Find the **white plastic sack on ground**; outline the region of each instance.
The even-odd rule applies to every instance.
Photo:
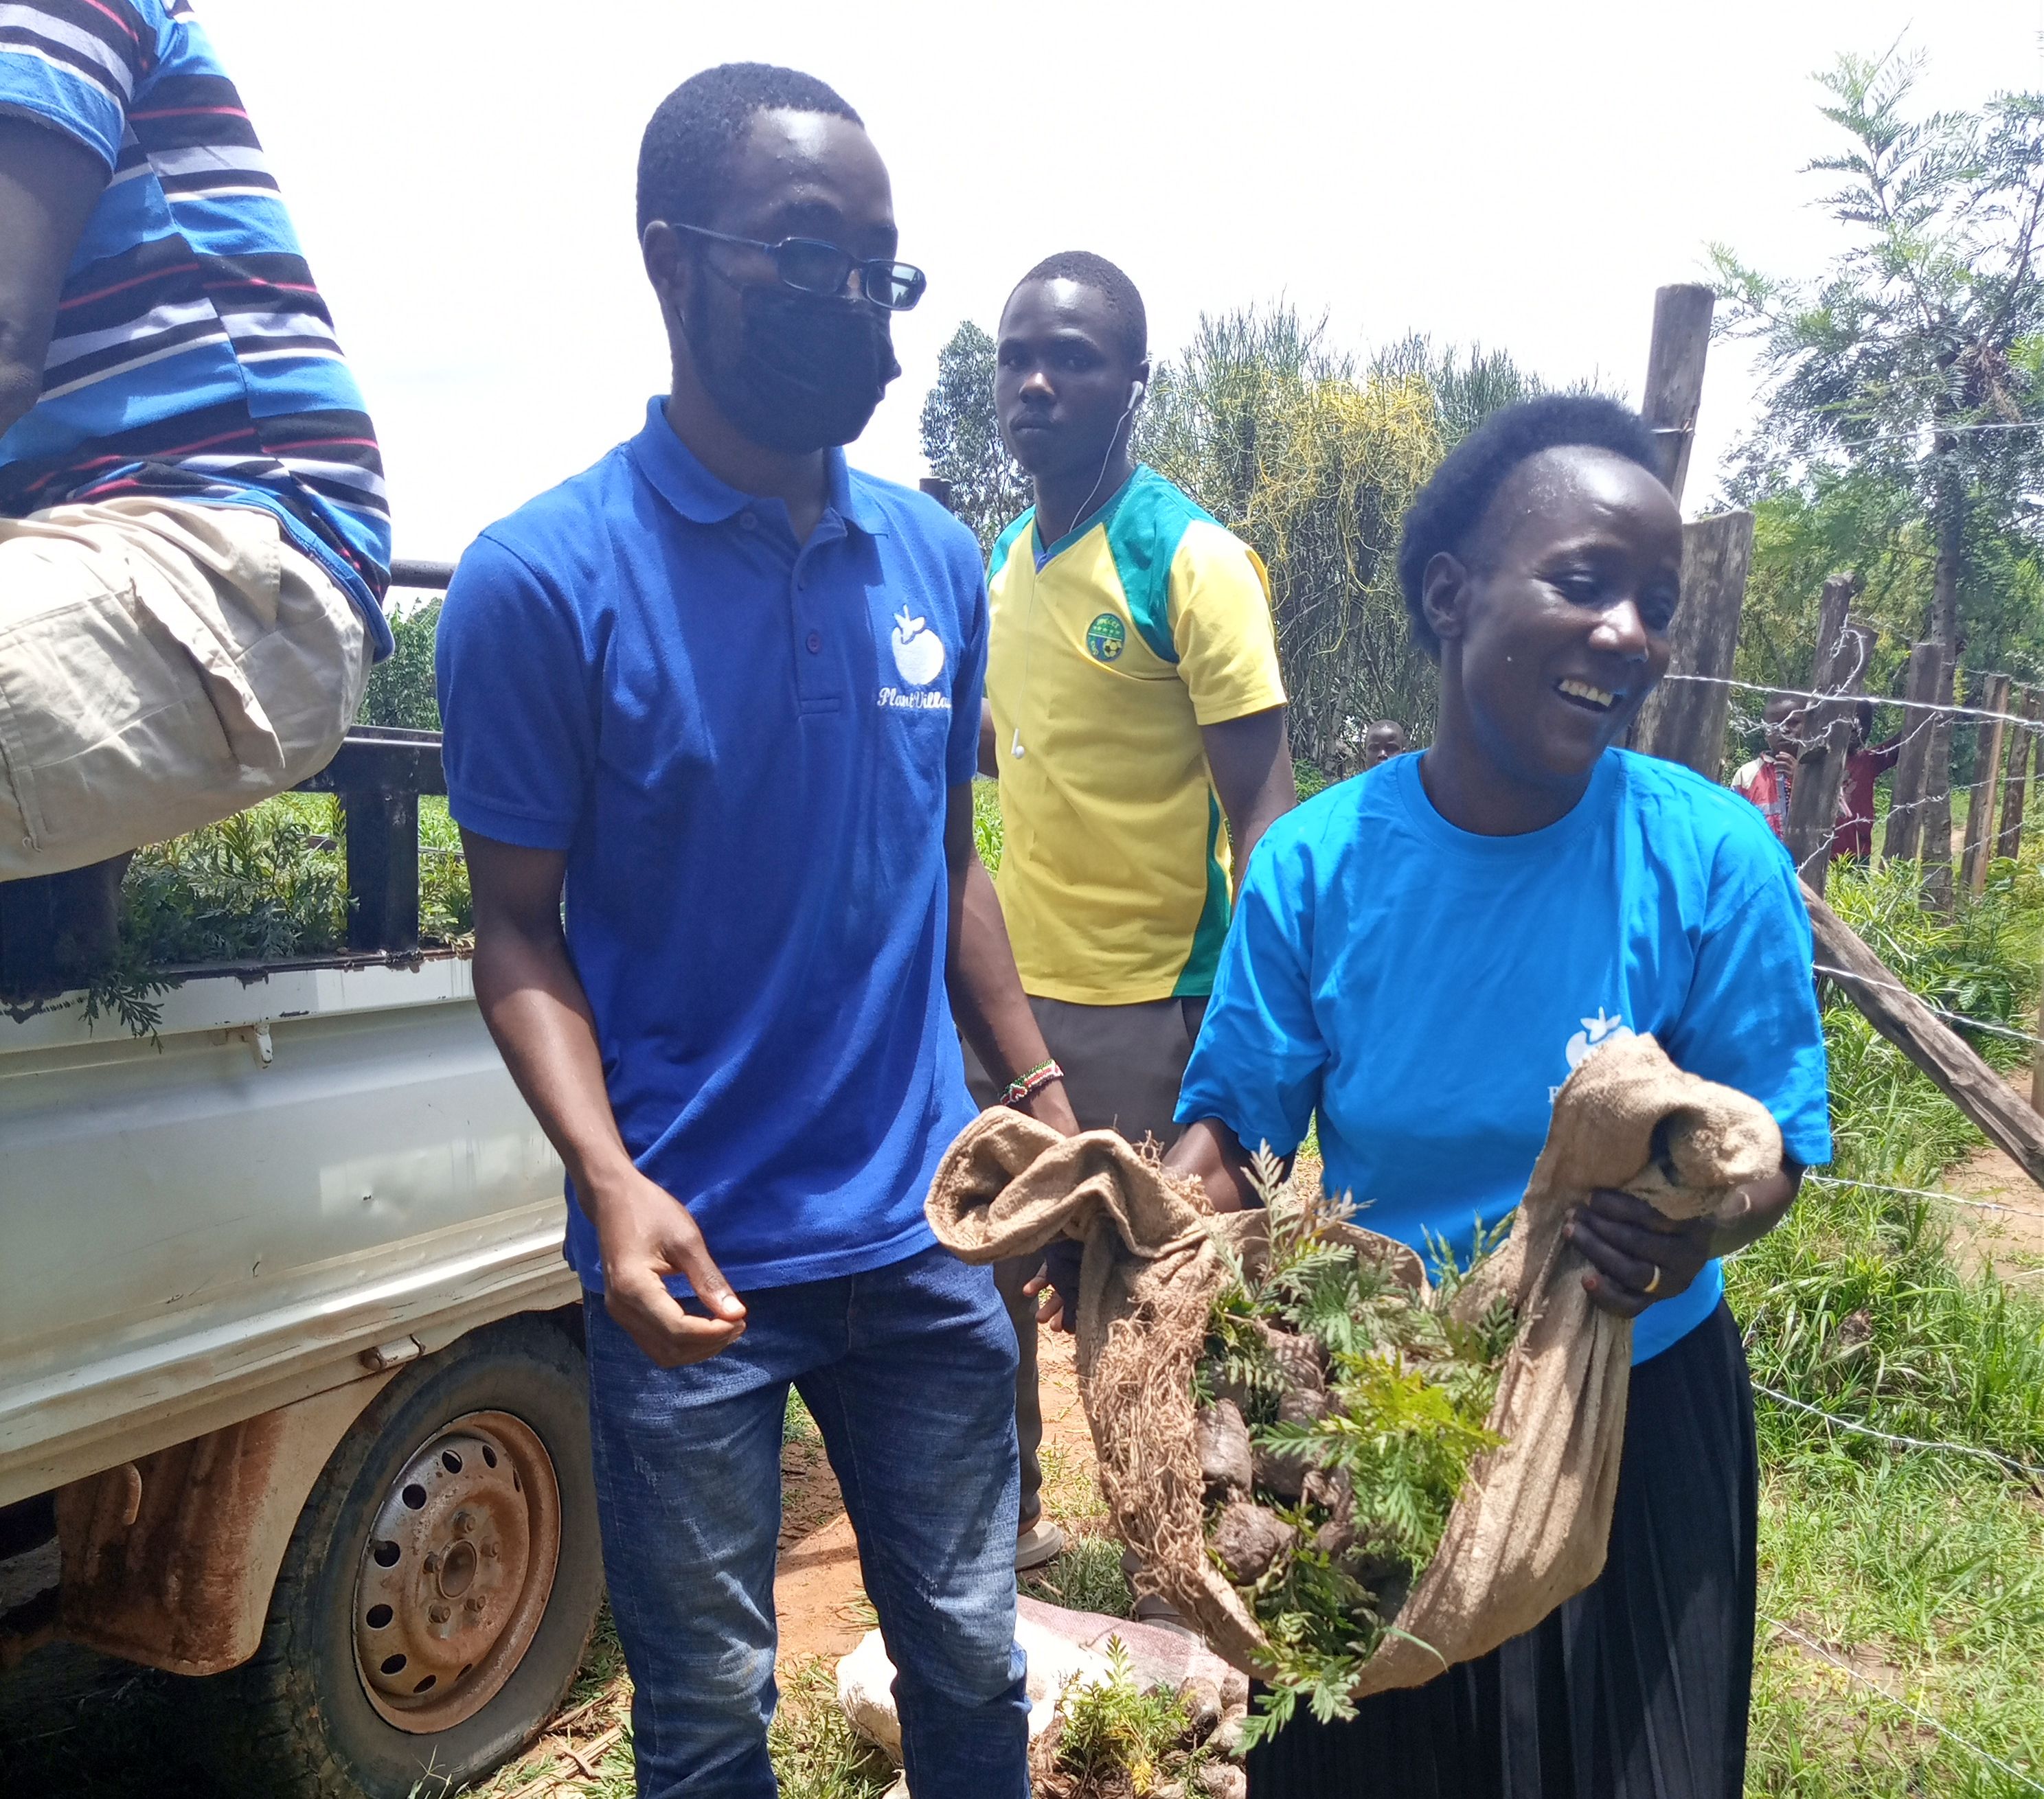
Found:
[[[1239,1712],[1247,1703],[1247,1682],[1241,1674],[1194,1638],[1166,1627],[1059,1607],[1020,1596],[1016,1640],[1028,1659],[1027,1689],[1030,1701],[1029,1736],[1032,1740],[1049,1726],[1060,1697],[1074,1681],[1088,1686],[1109,1678],[1105,1648],[1110,1636],[1121,1639],[1139,1687],[1179,1689],[1189,1681],[1212,1686],[1223,1712]],[[899,1765],[901,1759],[901,1728],[892,1690],[895,1672],[876,1628],[837,1665],[837,1688],[840,1705],[854,1725]]]

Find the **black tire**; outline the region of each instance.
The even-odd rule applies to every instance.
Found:
[[[302,1510],[275,1585],[260,1649],[248,1663],[203,1683],[211,1713],[208,1760],[236,1792],[273,1799],[428,1799],[480,1779],[527,1747],[558,1710],[582,1663],[604,1591],[586,1414],[586,1369],[578,1344],[550,1318],[535,1314],[485,1327],[402,1373],[371,1405],[333,1452]],[[357,1657],[356,1585],[373,1530],[398,1479],[446,1427],[474,1414],[507,1414],[528,1428],[550,1456],[559,1496],[559,1537],[552,1586],[536,1630],[499,1690],[470,1717],[427,1733],[398,1728],[371,1701]]]

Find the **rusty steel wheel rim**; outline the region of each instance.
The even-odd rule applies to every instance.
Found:
[[[559,1480],[544,1445],[527,1425],[503,1412],[479,1412],[450,1421],[412,1456],[385,1495],[363,1552],[354,1592],[353,1634],[358,1673],[371,1705],[387,1723],[414,1735],[442,1732],[471,1717],[505,1685],[536,1636],[552,1590],[562,1536]]]

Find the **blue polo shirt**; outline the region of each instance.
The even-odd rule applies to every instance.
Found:
[[[851,471],[832,452],[828,508],[807,543],[797,543],[783,504],[741,493],[709,474],[674,435],[656,398],[639,435],[482,534],[459,563],[439,624],[438,674],[451,810],[463,827],[504,843],[565,852],[567,945],[594,1013],[613,1111],[636,1165],[688,1207],[722,1271],[740,1291],[829,1278],[890,1264],[930,1245],[923,1199],[943,1148],[973,1116],[946,995],[947,790],[972,779],[976,762],[987,617],[982,563],[974,537],[928,497]],[[567,1256],[590,1288],[602,1282],[596,1237],[571,1188]]]

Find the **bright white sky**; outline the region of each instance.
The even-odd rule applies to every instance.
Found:
[[[907,481],[924,473],[916,424],[939,347],[965,316],[991,328],[1013,280],[1043,254],[1085,247],[1120,262],[1144,292],[1157,351],[1181,346],[1202,312],[1286,296],[1359,351],[1416,329],[1500,347],[1553,381],[1599,372],[1638,394],[1656,286],[1702,277],[1704,245],[1721,240],[1770,271],[1815,273],[1842,240],[1811,202],[1825,187],[1797,170],[1834,144],[1809,75],[1844,48],[1875,53],[1901,36],[1929,54],[1926,103],[1975,106],[1996,87],[2044,86],[2044,0],[1720,0],[1704,9],[1600,0],[1135,5],[1125,0],[1032,0],[1025,6],[798,0],[583,0],[580,6],[440,0],[197,0],[267,146],[384,443],[401,555],[451,558],[479,528],[636,430],[646,397],[666,388],[665,343],[633,240],[633,177],[639,133],[658,100],[693,71],[723,59],[782,61],[828,79],[862,113],[893,174],[903,255],[929,270],[929,295],[895,330],[904,374],[853,455],[862,466]],[[1689,507],[1709,501],[1719,458],[1749,420],[1752,389],[1739,351],[1719,347],[1707,381]]]

